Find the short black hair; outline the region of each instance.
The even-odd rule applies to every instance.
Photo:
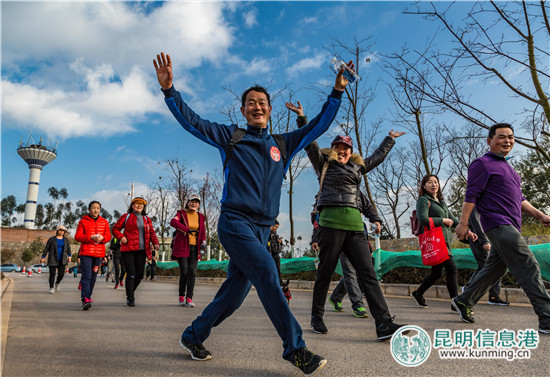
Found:
[[[496,123],[489,129],[489,133],[488,138],[492,138],[491,139],[495,136],[496,132],[497,129],[502,128],[510,128],[514,133],[514,130],[511,124],[505,123]]]
[[[268,102],[269,107],[270,105],[270,96],[268,92],[267,93],[267,89],[259,85],[254,85],[244,91],[241,97],[241,101],[242,107],[245,107],[245,103],[247,95],[249,92],[254,91],[258,92],[263,93],[266,95]]]
[[[88,206],[88,209],[91,209],[91,206],[96,203],[99,204],[100,208],[102,207],[100,202],[96,200],[94,200],[90,202]]]

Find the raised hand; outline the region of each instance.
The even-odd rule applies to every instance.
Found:
[[[348,84],[349,83],[348,81],[343,75],[345,68],[342,68],[338,73],[336,77],[335,82],[334,89],[341,91],[343,91]],[[355,66],[353,62],[354,61],[349,61],[347,64],[350,70],[354,71]]]
[[[290,110],[297,114],[297,116],[303,116],[303,108],[300,102],[298,101],[297,100],[297,105],[292,104],[294,103],[288,102],[284,105]]]
[[[395,130],[391,129],[388,135],[390,137],[393,139],[394,139],[401,136],[405,134],[405,132],[393,131]]]
[[[154,66],[156,70],[157,78],[162,89],[166,90],[171,88],[173,79],[172,66],[170,55],[166,55],[162,51],[161,54],[157,54],[157,60],[153,60]]]

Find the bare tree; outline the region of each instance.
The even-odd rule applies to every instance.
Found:
[[[167,187],[165,182],[163,182],[162,177],[159,177],[159,182],[155,182],[149,190],[148,197],[149,197],[148,208],[150,216],[155,218],[157,226],[155,230],[160,237],[161,245],[161,252],[164,252],[165,241],[165,237],[169,236],[172,230],[169,223],[175,212],[176,212],[173,195]]]
[[[408,186],[406,173],[407,169],[407,149],[402,148],[394,152],[391,159],[387,159],[375,169],[371,173],[375,196],[379,209],[379,214],[384,221],[384,226],[388,234],[393,238],[401,238],[401,227],[399,222],[402,216],[408,212],[413,202],[410,190]]]
[[[191,176],[192,170],[188,169],[186,165],[186,161],[181,159],[178,157],[172,157],[165,161],[165,170],[168,174],[165,178],[167,182],[165,188],[171,191],[175,197],[175,202],[178,208],[184,208],[186,201],[194,182]]]
[[[424,95],[424,100],[441,111],[452,113],[481,128],[488,129],[501,116],[492,112],[483,101],[471,99],[469,83],[474,78],[485,84],[496,80],[500,85],[490,102],[503,101],[509,96],[515,97],[518,108],[515,112],[524,116],[522,126],[525,132],[520,135],[516,133],[516,142],[539,153],[546,162],[550,163],[550,152],[543,147],[550,137],[550,104],[546,90],[550,82],[550,52],[547,44],[550,30],[545,1],[539,3],[478,1],[474,4],[460,25],[452,24],[450,13],[456,20],[457,13],[451,4],[420,3],[416,9],[405,13],[422,16],[428,21],[437,22],[450,37],[453,43],[450,50],[442,52],[432,47],[394,56],[415,74],[419,81],[409,80],[409,84]]]

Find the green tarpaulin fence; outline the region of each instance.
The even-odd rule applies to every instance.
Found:
[[[392,252],[381,250],[377,250],[374,254],[378,277],[382,276],[393,269],[399,267],[418,267],[429,268],[422,264],[420,251],[416,250],[411,250],[403,252]],[[301,272],[315,270],[315,258],[309,257],[300,257],[302,258],[285,259],[281,259],[281,270],[283,274],[288,274]],[[535,245],[529,246],[540,266],[542,277],[545,281],[550,281],[550,243],[545,244]],[[457,249],[451,250],[458,269],[477,269],[477,265],[470,249]],[[227,272],[228,261],[219,262],[214,260],[198,262],[198,270],[204,270],[219,269]],[[164,270],[178,268],[177,262],[158,262],[158,267]],[[337,274],[343,274],[339,263],[336,270]]]

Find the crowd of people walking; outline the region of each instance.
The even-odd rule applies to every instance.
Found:
[[[315,334],[329,333],[324,316],[331,279],[340,260],[344,276],[327,301],[335,311],[342,311],[343,296],[349,295],[355,317],[364,318],[373,316],[377,341],[388,340],[405,325],[395,322],[382,292],[373,264],[363,216],[369,219],[376,233],[380,233],[382,220],[360,187],[363,177],[383,161],[403,132],[391,131],[371,156],[364,157],[355,152],[351,136],[337,135],[328,148],[320,148],[315,140],[328,130],[338,111],[343,93],[349,83],[343,68],[338,72],[332,89],[318,115],[308,122],[300,102],[285,105],[297,115],[297,130],[278,135],[266,132],[272,109],[270,95],[266,89],[256,85],[247,89],[241,96],[241,112],[247,123],[246,128],[215,123],[201,118],[193,111],[174,87],[171,57],[161,52],[154,61],[157,77],[169,109],[184,129],[200,140],[218,149],[222,157],[224,180],[223,195],[217,228],[219,239],[230,258],[226,279],[213,299],[182,333],[178,343],[196,360],[205,361],[214,357],[203,345],[215,327],[231,316],[242,304],[253,285],[264,308],[282,341],[282,357],[307,375],[315,373],[328,362],[325,358],[309,350],[303,337],[303,330],[288,305],[290,294],[282,279],[280,257],[282,240],[277,233],[281,185],[292,158],[304,148],[319,181],[312,221],[314,228],[311,247],[318,253],[318,264],[312,297],[310,327]],[[543,285],[539,265],[520,234],[522,213],[536,218],[545,226],[550,226],[550,217],[532,206],[522,195],[519,176],[506,159],[515,143],[513,126],[500,122],[490,128],[487,139],[488,152],[473,162],[469,168],[462,214],[455,216],[447,207],[437,174],[426,174],[419,183],[416,213],[422,233],[440,229],[443,239],[437,246],[445,258],[433,264],[420,285],[411,295],[418,306],[428,308],[424,294],[444,273],[452,310],[465,322],[474,323],[473,307],[489,290],[489,304],[505,306],[510,304],[500,298],[500,280],[508,270],[521,285],[538,316],[539,334],[550,334],[550,296]],[[159,243],[152,221],[147,215],[147,201],[141,197],[132,198],[128,211],[111,227],[101,215],[101,203],[92,200],[88,207],[89,213],[79,221],[74,239],[81,243],[78,256],[81,272],[81,306],[87,311],[93,304],[92,294],[101,263],[109,263],[114,270],[115,288],[125,287],[127,307],[136,306],[136,291],[144,275],[144,267],[147,263],[147,277],[153,281]],[[177,305],[192,308],[197,266],[206,237],[206,216],[200,212],[201,197],[192,193],[170,221],[174,231],[171,260],[176,261],[180,270]],[[50,294],[57,291],[63,278],[64,269],[72,255],[64,227],[58,227],[55,235],[48,240],[41,259],[50,266]],[[457,281],[457,270],[452,253],[451,238],[453,230],[461,241],[469,243],[479,267],[460,294]],[[347,65],[352,71],[355,65],[351,61]]]

